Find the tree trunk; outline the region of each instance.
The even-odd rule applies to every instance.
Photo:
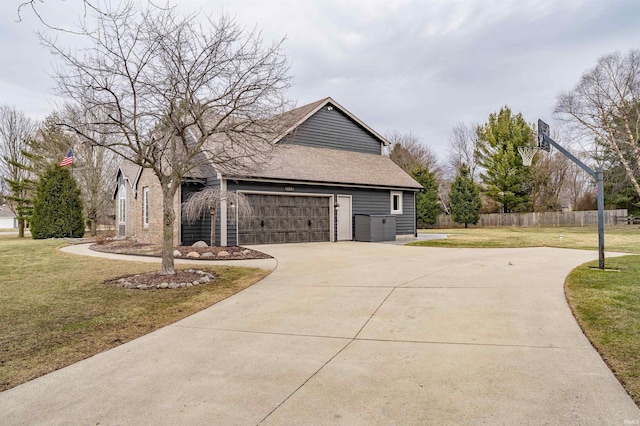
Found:
[[[20,238],[24,238],[25,222],[25,220],[23,219],[18,219],[18,237]]]
[[[468,228],[468,224],[466,223],[464,223],[464,226],[466,230]]]
[[[170,275],[175,274],[173,250],[174,248],[173,233],[174,227],[175,213],[173,207],[173,203],[177,185],[173,182],[170,186],[167,182],[161,182],[163,197],[163,230],[162,253],[162,265],[161,274],[166,275]]]
[[[95,237],[97,234],[97,220],[94,219],[90,221],[90,235]]]

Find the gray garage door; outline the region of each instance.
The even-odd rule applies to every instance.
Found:
[[[329,197],[246,194],[253,209],[252,216],[240,217],[238,225],[238,234],[239,244],[256,244],[311,242],[330,241],[330,222],[329,218],[330,204]]]

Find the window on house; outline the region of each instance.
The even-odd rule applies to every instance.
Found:
[[[143,190],[143,226],[144,228],[148,228],[149,222],[149,198],[148,200],[149,194],[148,187],[144,187]]]
[[[125,223],[126,213],[126,188],[124,183],[121,183],[119,191],[119,222],[121,223]]]
[[[391,214],[402,214],[402,192],[398,191],[392,191],[391,194]]]

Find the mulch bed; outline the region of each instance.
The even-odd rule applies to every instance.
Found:
[[[235,246],[227,247],[204,247],[178,246],[173,249],[180,252],[181,256],[176,256],[176,258],[187,258],[187,253],[196,252],[201,256],[197,259],[206,260],[223,260],[218,255],[223,251],[229,253],[225,260],[233,259],[235,260],[264,259],[271,258],[270,255],[254,250],[242,247]],[[124,254],[154,256],[161,257],[161,246],[157,245],[142,244],[129,240],[114,240],[94,244],[89,247],[92,250],[111,253]],[[206,253],[211,253],[212,257],[201,257]]]

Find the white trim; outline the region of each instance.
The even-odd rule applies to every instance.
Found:
[[[181,202],[180,204],[179,202],[176,217],[177,216],[178,229],[177,230],[177,237],[179,244],[182,244],[182,209]],[[181,201],[182,197],[181,194],[182,188],[182,184],[180,184],[177,189],[176,194],[174,197],[173,204],[174,202],[175,204],[176,196],[178,201]],[[174,221],[174,230],[176,225],[176,221]],[[174,243],[175,245],[175,240]]]
[[[390,214],[401,215],[403,214],[403,195],[402,191],[390,191]],[[399,197],[399,204],[398,202],[399,209],[394,209],[394,199],[395,195]]]
[[[334,212],[335,198],[333,194],[303,193],[280,192],[270,191],[241,190],[240,190],[237,190],[237,193],[246,194],[273,195],[295,196],[312,197],[325,197],[330,199],[329,205],[330,233],[330,242],[335,242],[335,235],[337,230],[335,228],[335,216]],[[237,217],[236,222],[236,241],[239,245],[239,221]]]
[[[220,246],[223,247],[227,246],[227,204],[224,196],[220,203],[220,212],[219,216],[220,220]],[[227,190],[227,182],[225,178],[220,181],[220,190],[221,194],[225,194]],[[238,244],[237,237],[236,239],[236,245]],[[215,226],[215,223],[212,223],[212,226]],[[212,246],[213,244],[216,242],[212,242]]]
[[[149,226],[149,192],[149,187],[147,186],[148,187],[143,187],[142,195],[143,203],[143,210],[142,214],[143,218],[143,228],[148,230]]]
[[[420,192],[420,188],[389,186],[381,186],[358,184],[330,183],[326,182],[312,181],[286,180],[281,180],[265,178],[237,177],[226,177],[226,179],[234,181],[241,181],[258,182],[282,184],[304,185],[311,186],[311,185],[333,187],[346,187],[350,188],[373,189],[409,191]]]
[[[353,233],[352,224],[352,215],[353,217],[352,208],[352,195],[342,194],[337,194],[336,196],[336,200],[338,204],[340,204],[338,200],[341,197],[349,198],[349,219],[348,223],[349,227],[349,234],[350,238],[347,240],[352,240]],[[340,241],[337,237],[339,224],[337,222],[336,224],[336,241]],[[339,214],[337,211],[336,213],[336,221]],[[340,208],[342,209],[342,205]]]

